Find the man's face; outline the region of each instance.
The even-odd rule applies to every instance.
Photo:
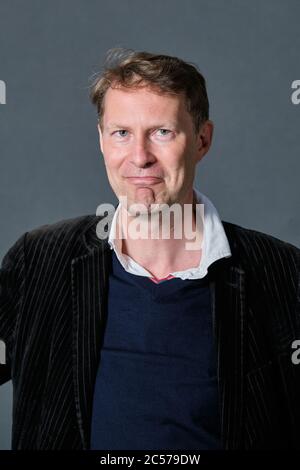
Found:
[[[206,121],[197,135],[195,132],[192,118],[186,108],[184,95],[172,95],[160,94],[144,86],[138,89],[110,88],[106,91],[102,127],[102,132],[98,124],[100,147],[103,154],[108,177],[111,186],[117,197],[127,196],[127,207],[130,212],[130,204],[141,203],[147,207],[146,213],[151,211],[150,205],[165,204],[171,205],[176,202],[185,203],[191,197],[196,165],[208,150],[211,142],[213,127],[212,121]],[[156,208],[160,206],[151,206]]]

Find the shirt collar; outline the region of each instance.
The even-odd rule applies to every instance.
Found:
[[[172,272],[171,275],[183,279],[198,279],[203,278],[207,274],[208,268],[212,263],[224,257],[229,257],[232,255],[227,237],[217,210],[209,198],[197,189],[193,187],[195,197],[198,204],[204,204],[204,214],[202,248],[202,254],[200,262],[197,267],[187,269],[183,271]],[[117,257],[125,270],[133,274],[150,277],[154,276],[129,256],[121,252],[121,240],[116,240],[116,225],[118,216],[122,205],[119,203],[112,220],[108,240],[110,248],[114,250]]]

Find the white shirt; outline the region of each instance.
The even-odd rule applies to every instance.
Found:
[[[206,196],[194,187],[193,190],[198,204],[204,204],[204,214],[202,242],[200,248],[202,248],[202,253],[199,265],[182,271],[172,272],[169,275],[183,279],[199,279],[205,277],[209,266],[218,259],[232,256],[230,246],[217,210],[207,196]],[[142,266],[120,250],[116,243],[116,225],[117,219],[121,206],[120,202],[112,219],[108,240],[111,249],[114,249],[116,255],[124,269],[128,272],[136,275],[145,276],[153,278],[154,276]]]

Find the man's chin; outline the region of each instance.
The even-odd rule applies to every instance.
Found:
[[[143,194],[140,190],[139,193],[134,195],[123,195],[118,198],[121,205],[127,212],[129,215],[134,217],[140,214],[145,215],[155,214],[167,210],[171,205],[167,202],[162,201],[158,202],[155,199],[155,195],[152,194],[153,197],[145,197],[149,194]]]

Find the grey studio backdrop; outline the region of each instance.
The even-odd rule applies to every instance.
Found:
[[[223,219],[268,233],[299,246],[299,152],[300,106],[291,102],[292,82],[300,78],[299,62],[300,40],[299,28],[300,4],[298,0],[251,0],[182,0],[116,0],[112,2],[91,0],[60,0],[44,1],[0,0],[0,79],[6,86],[6,104],[0,104],[0,200],[1,222],[0,253],[1,258],[20,235],[37,226],[67,218],[95,212],[101,202],[117,202],[107,180],[105,168],[99,149],[96,125],[96,111],[88,101],[89,77],[99,70],[107,49],[119,46],[175,55],[197,64],[206,78],[210,102],[211,118],[215,124],[213,146],[198,167],[196,182],[199,189],[210,197]],[[0,388],[0,449],[9,449],[11,440],[12,386],[8,383]]]

